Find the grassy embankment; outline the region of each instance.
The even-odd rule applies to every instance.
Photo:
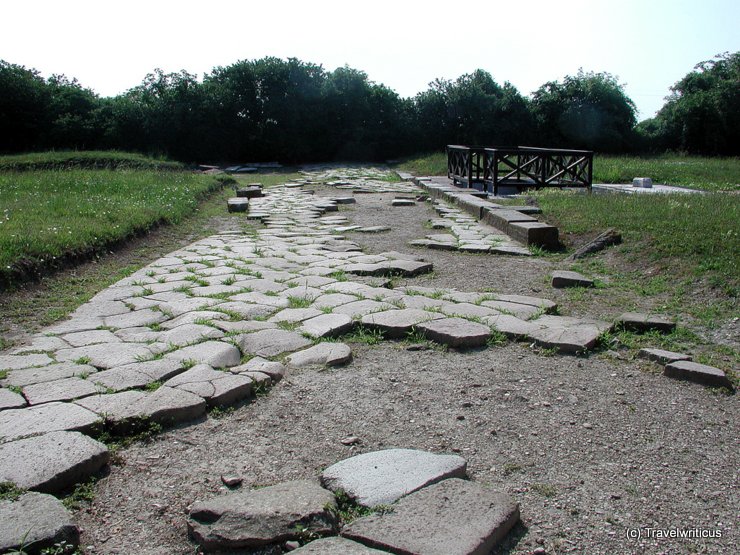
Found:
[[[231,185],[223,186],[223,178],[189,172],[179,163],[151,159],[140,155],[115,152],[51,153],[0,157],[0,315],[0,350],[11,343],[2,336],[13,336],[20,330],[29,332],[62,318],[99,291],[154,260],[188,243],[217,232],[224,223],[233,218],[237,226],[250,227],[242,214],[228,214],[225,200],[235,194]],[[268,173],[257,175],[235,176],[237,181],[251,182],[259,181],[267,187],[295,178],[295,174]],[[42,281],[27,281],[30,276],[42,276]],[[49,271],[66,267],[70,268],[53,274]],[[23,171],[7,170],[23,166]]]
[[[543,210],[543,219],[558,226],[569,252],[548,255],[563,262],[562,267],[579,271],[596,278],[599,285],[595,290],[575,289],[569,292],[572,309],[586,308],[600,296],[599,304],[612,306],[614,310],[647,309],[675,316],[683,325],[677,333],[665,338],[649,337],[645,341],[625,333],[620,337],[622,341],[636,347],[648,342],[659,343],[667,348],[691,348],[710,341],[715,335],[732,334],[732,319],[739,317],[738,298],[740,294],[740,195],[735,192],[740,181],[740,160],[679,157],[638,158],[596,156],[595,161],[595,181],[629,182],[634,175],[652,176],[656,181],[706,190],[708,194],[664,195],[587,194],[550,190],[529,193]],[[572,249],[612,226],[623,234],[623,245],[576,263],[568,263],[563,260]],[[418,175],[446,174],[446,158],[440,153],[403,162],[401,167]],[[705,362],[724,360],[726,365],[740,362],[737,350],[720,347],[707,350]]]

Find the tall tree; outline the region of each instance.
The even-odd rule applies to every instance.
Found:
[[[633,102],[625,93],[623,85],[618,82],[617,78],[607,73],[584,72],[580,70],[576,76],[566,76],[562,82],[547,82],[533,94],[532,108],[540,136],[552,147],[565,147],[590,149],[607,152],[620,152],[630,149],[636,118],[636,108]]]

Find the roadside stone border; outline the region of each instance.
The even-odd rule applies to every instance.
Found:
[[[459,209],[437,199],[434,203],[434,208],[440,216],[440,219],[429,221],[432,229],[444,230],[447,232],[427,235],[424,239],[411,241],[409,245],[441,250],[455,250],[461,252],[529,256],[533,255],[530,251],[504,234],[482,223]]]
[[[519,520],[519,507],[512,497],[466,479],[466,461],[457,455],[440,455],[411,449],[389,449],[358,455],[339,462],[324,470],[319,481],[303,480],[221,495],[206,501],[196,502],[191,509],[187,521],[189,535],[205,553],[238,549],[276,551],[307,543],[295,553],[417,553],[446,555],[488,553]],[[348,501],[367,508],[369,513],[351,522],[341,522],[339,518]]]
[[[556,227],[540,222],[531,215],[539,212],[537,208],[522,206],[508,206],[497,204],[479,196],[479,192],[471,189],[462,189],[454,186],[447,177],[413,177],[413,182],[427,191],[433,199],[444,200],[467,212],[477,220],[482,221],[504,233],[516,241],[528,246],[533,245],[549,249],[556,249],[559,245],[559,235]]]

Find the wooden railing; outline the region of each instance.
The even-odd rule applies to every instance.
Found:
[[[591,191],[593,175],[593,152],[589,151],[527,147],[500,147],[486,148],[449,145],[447,149],[448,155],[448,177],[455,182],[472,188],[473,183],[482,182],[485,190],[498,194],[500,186],[514,186],[519,191],[528,188],[559,187],[584,187]]]
[[[473,187],[475,183],[483,184],[484,170],[484,147],[453,145],[447,145],[446,149],[448,160],[448,178],[452,180],[456,185],[459,184],[468,187]]]

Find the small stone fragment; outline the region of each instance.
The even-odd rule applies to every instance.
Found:
[[[552,287],[556,288],[579,287],[593,287],[595,283],[578,272],[568,271],[554,271],[552,274]]]
[[[725,387],[729,389],[733,389],[733,384],[721,369],[714,367],[689,361],[676,361],[666,365],[664,371],[664,375],[674,378],[690,381],[709,386],[716,387]]]
[[[686,354],[673,352],[659,349],[644,348],[639,351],[638,356],[641,358],[653,361],[663,365],[679,361],[691,361],[692,357]]]
[[[658,331],[664,333],[669,333],[675,330],[676,326],[675,322],[661,316],[644,314],[642,313],[627,312],[618,317],[616,323],[626,330],[641,333],[652,331]]]

